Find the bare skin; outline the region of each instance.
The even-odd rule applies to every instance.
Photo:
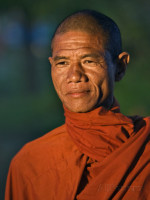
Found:
[[[112,61],[110,53],[104,49],[103,36],[98,36],[89,34],[85,32],[75,31],[70,31],[63,34],[56,35],[53,42],[53,56],[48,58],[52,67],[52,71],[51,69],[53,83],[57,93],[63,104],[70,110],[74,112],[87,112],[101,105],[108,107],[112,106],[113,100],[113,87],[115,79],[121,79],[118,77],[123,76],[125,70],[125,66],[127,62],[128,55],[124,52],[120,54],[118,58],[122,66],[122,72],[116,70],[116,64]]]

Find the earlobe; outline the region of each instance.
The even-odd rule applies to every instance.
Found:
[[[116,71],[115,77],[115,81],[120,81],[123,77],[125,75],[126,67],[127,69],[127,64],[128,64],[130,59],[130,55],[126,52],[123,52],[119,54],[117,62]]]

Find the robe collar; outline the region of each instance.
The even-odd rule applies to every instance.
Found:
[[[108,110],[105,108],[101,106],[89,112],[85,113],[76,113],[69,110],[64,106],[65,116],[65,122],[68,134],[69,134],[73,141],[78,147],[79,150],[84,154],[93,159],[97,161],[101,161],[111,153],[114,151],[124,143],[127,141],[134,132],[134,127],[132,119],[129,118],[120,113],[120,109],[119,106],[116,101],[115,101],[112,107]]]

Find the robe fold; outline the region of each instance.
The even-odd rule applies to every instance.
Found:
[[[40,138],[25,145],[13,159],[10,166],[6,185],[5,200],[92,200],[121,200],[150,200],[150,145],[149,141],[150,137],[150,118],[132,117],[127,117],[120,113],[118,105],[114,105],[110,110],[100,107],[88,113],[74,113],[68,110],[64,106],[66,120],[64,125],[53,130]]]

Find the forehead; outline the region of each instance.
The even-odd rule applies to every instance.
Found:
[[[102,35],[98,35],[90,34],[85,32],[77,31],[71,31],[61,34],[57,34],[54,39],[53,42],[52,47],[53,51],[53,55],[58,54],[63,52],[67,53],[67,52],[82,51],[99,51],[103,52],[104,50],[104,45],[105,41],[103,36]]]

